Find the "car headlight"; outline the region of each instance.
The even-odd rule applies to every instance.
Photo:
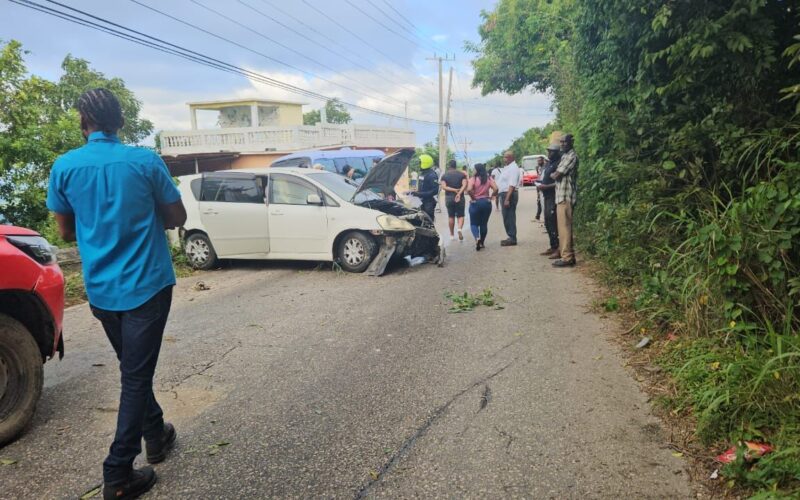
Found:
[[[388,231],[414,231],[414,226],[408,222],[391,215],[382,215],[376,218],[379,225],[383,230]]]
[[[46,239],[40,236],[6,236],[7,241],[37,262],[44,265],[51,264],[56,262],[56,256],[53,249]]]

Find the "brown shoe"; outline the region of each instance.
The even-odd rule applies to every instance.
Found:
[[[561,258],[560,252],[556,250],[551,254],[550,255],[548,258],[552,260],[559,259]]]
[[[540,255],[544,256],[548,256],[557,251],[556,249],[550,248],[545,251],[540,253]]]

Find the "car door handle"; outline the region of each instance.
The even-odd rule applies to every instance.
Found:
[[[211,210],[207,210],[203,212],[201,212],[205,215],[217,215],[218,213],[218,212]]]
[[[271,215],[280,216],[284,215],[284,212],[280,210],[273,210],[271,213]]]

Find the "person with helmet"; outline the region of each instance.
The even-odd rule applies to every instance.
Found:
[[[422,209],[430,218],[433,221],[437,202],[436,199],[439,192],[439,179],[437,174],[433,168],[434,162],[433,158],[427,154],[423,154],[419,157],[421,171],[417,191],[413,191],[409,194],[419,197],[422,203]]]

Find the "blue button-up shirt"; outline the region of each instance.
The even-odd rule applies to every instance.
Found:
[[[51,171],[47,202],[48,209],[63,214],[74,214],[77,240],[81,256],[86,292],[92,305],[101,309],[123,311],[137,308],[162,289],[175,283],[175,277],[159,205],[176,203],[181,197],[164,163],[156,153],[147,149],[123,145],[116,136],[95,132],[89,135],[86,145],[68,152],[57,159]]]

